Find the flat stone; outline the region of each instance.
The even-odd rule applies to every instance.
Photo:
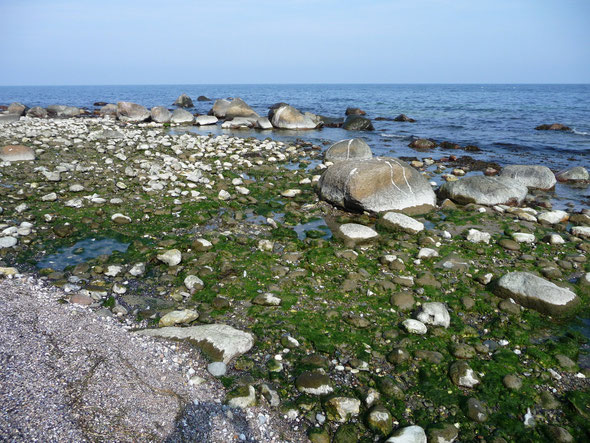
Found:
[[[153,329],[147,329],[136,331],[137,334],[150,336],[186,340],[195,343],[207,354],[217,361],[223,361],[226,365],[234,358],[248,352],[252,347],[254,343],[254,337],[249,333],[239,330],[227,325],[219,324],[212,324],[187,327],[168,327]]]
[[[494,283],[493,290],[494,294],[503,298],[511,298],[521,305],[538,311],[545,314],[554,315],[565,315],[575,310],[579,304],[579,300],[575,293],[568,289],[560,287],[542,278],[526,272],[511,272],[501,277],[498,281]]]
[[[457,203],[464,204],[473,203],[491,206],[502,204],[521,204],[524,200],[528,192],[527,187],[508,179],[504,178],[481,176],[469,176],[453,182],[448,182],[442,185],[439,192],[442,198],[449,198]]]
[[[210,374],[216,377],[220,377],[225,375],[227,371],[227,367],[225,363],[221,362],[213,362],[208,364],[207,369]]]
[[[537,189],[548,190],[553,188],[556,183],[556,179],[552,171],[547,166],[531,165],[508,165],[504,167],[499,175],[500,178],[505,178],[514,181],[514,182],[531,189]]]
[[[419,426],[408,426],[395,431],[391,437],[386,440],[386,443],[427,443],[427,439],[426,434],[423,428]]]
[[[13,162],[20,161],[35,161],[35,151],[31,148],[27,146],[19,145],[7,145],[0,148],[0,160]]]
[[[180,324],[189,323],[197,319],[199,315],[196,311],[188,309],[184,309],[186,310],[181,310],[169,312],[161,318],[159,322],[159,326],[162,327],[172,326],[176,324]]]
[[[424,230],[424,224],[418,221],[413,218],[401,213],[395,212],[386,212],[380,221],[382,225],[388,228],[396,230],[400,230],[407,233],[412,234],[416,234]]]
[[[427,333],[427,328],[425,324],[420,321],[412,319],[407,319],[402,322],[402,324],[404,327],[409,333],[418,334],[422,335]]]
[[[338,227],[338,232],[346,241],[350,241],[356,243],[361,243],[370,241],[377,238],[379,235],[376,231],[369,227],[363,225],[352,223],[346,223]]]

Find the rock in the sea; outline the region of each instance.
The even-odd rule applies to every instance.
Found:
[[[416,139],[411,142],[408,146],[414,149],[419,150],[427,150],[432,149],[436,147],[436,143],[430,140],[426,139]]]
[[[190,108],[194,106],[192,100],[187,94],[183,93],[176,100],[173,104],[173,105],[185,108]]]
[[[491,282],[494,294],[503,298],[511,298],[521,305],[538,311],[542,313],[556,316],[568,314],[575,310],[579,304],[579,298],[569,289],[560,287],[549,281],[542,278],[526,272],[511,272],[503,276],[495,282]]]
[[[577,183],[581,182],[583,183],[590,182],[590,175],[587,169],[581,166],[579,166],[563,170],[557,173],[556,177],[559,182],[572,183]]]
[[[176,324],[182,324],[189,323],[197,319],[200,315],[196,311],[189,309],[182,310],[172,311],[160,318],[159,324],[160,327],[165,327],[172,326]]]
[[[368,159],[372,158],[372,153],[368,144],[362,138],[353,138],[355,139],[342,140],[332,145],[325,153],[324,157],[326,161],[334,162],[338,161],[362,159]]]
[[[447,328],[450,326],[450,316],[448,311],[446,307],[443,303],[439,302],[429,302],[423,304],[420,311],[417,316],[417,319],[427,325],[440,326]]]
[[[254,341],[252,334],[236,329],[228,325],[220,324],[212,324],[208,325],[203,325],[187,327],[168,327],[152,329],[146,329],[137,331],[138,334],[164,338],[181,339],[185,339],[198,344],[199,347],[215,361],[223,361],[226,365],[234,358],[247,352],[252,348]]]
[[[46,109],[43,108],[39,106],[37,106],[30,108],[26,113],[27,117],[40,118],[46,118],[48,114]]]
[[[254,127],[257,129],[266,130],[268,130],[273,129],[273,125],[267,117],[258,117],[260,118],[256,119]]]
[[[151,109],[151,117],[152,121],[159,123],[169,123],[172,116],[172,113],[166,108],[162,106],[156,106]]]
[[[412,118],[411,118],[404,114],[401,114],[396,117],[393,120],[397,122],[408,122],[412,123],[416,122],[416,120]]]
[[[346,117],[347,116],[352,115],[366,115],[366,112],[360,108],[348,107],[345,112]]]
[[[532,188],[536,189],[547,190],[552,189],[556,183],[556,179],[552,171],[547,166],[531,165],[509,165],[504,167],[499,175],[500,178],[504,178],[512,180],[521,185],[525,186],[530,189]]]
[[[349,115],[344,122],[342,126],[343,129],[348,130],[361,131],[366,130],[371,131],[375,129],[370,119],[363,117],[359,115]]]
[[[387,439],[385,443],[427,443],[427,439],[426,434],[423,428],[419,426],[408,426],[395,431],[391,437]]]
[[[35,161],[35,151],[31,148],[27,146],[21,145],[7,145],[0,148],[0,160],[13,162],[18,161]]]
[[[322,122],[318,117],[313,114],[306,112],[305,114],[293,107],[287,104],[284,104],[273,110],[270,120],[272,124],[275,128],[282,129],[302,130],[303,129],[314,129],[321,126]]]
[[[338,231],[339,235],[346,241],[356,244],[364,243],[373,240],[379,236],[377,232],[371,228],[363,225],[352,223],[347,223],[339,226]]]
[[[171,117],[170,121],[171,123],[180,124],[192,124],[194,121],[194,115],[184,109],[179,108],[174,110]]]
[[[199,97],[198,95],[197,101],[202,102],[211,101],[211,99],[205,96],[201,95]]]
[[[347,162],[339,162],[329,167],[322,176],[319,183],[319,192],[321,198],[338,206],[354,210],[364,210],[372,212],[399,211],[414,214],[428,212],[436,206],[436,198],[431,186],[422,175],[408,164],[396,158],[381,157],[372,159]]]
[[[527,187],[506,179],[483,176],[470,176],[459,180],[443,184],[439,191],[441,198],[448,198],[460,204],[464,204],[473,203],[492,206],[502,204],[521,204],[528,192]]]
[[[478,376],[469,365],[467,362],[461,360],[457,361],[450,365],[449,374],[451,380],[454,384],[460,387],[472,388],[480,383],[480,380]]]
[[[26,106],[22,104],[17,102],[13,102],[8,106],[7,111],[8,114],[16,115],[20,116],[24,115],[27,109],[27,107]]]
[[[144,107],[138,104],[133,103],[129,102],[117,102],[117,118],[121,121],[134,123],[138,122],[142,122],[148,120],[151,116],[150,112]]]
[[[537,130],[545,130],[564,131],[571,131],[571,128],[562,124],[558,123],[554,123],[552,124],[544,124],[540,125],[535,128]]]
[[[218,118],[212,115],[211,116],[207,115],[198,115],[195,120],[195,124],[200,126],[211,125],[215,124],[218,122]]]
[[[230,105],[230,101],[223,99],[220,99],[216,100],[212,108],[209,112],[209,114],[218,118],[223,119],[226,117],[226,112]]]
[[[70,106],[60,105],[51,105],[47,107],[47,112],[50,117],[61,118],[67,118],[74,117],[81,114],[81,110],[79,108]]]
[[[254,127],[256,123],[257,118],[247,117],[236,117],[230,120],[226,120],[221,127],[224,129],[245,129]]]
[[[238,117],[252,118],[256,119],[260,116],[248,105],[240,98],[234,98],[229,104],[226,110],[225,115],[225,119],[232,119]]]
[[[381,224],[389,229],[400,230],[407,233],[412,234],[416,234],[424,230],[424,224],[404,214],[399,213],[395,212],[388,212],[384,214],[381,220]]]

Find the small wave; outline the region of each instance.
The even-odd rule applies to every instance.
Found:
[[[387,138],[405,139],[409,139],[410,137],[411,136],[396,134],[382,133],[381,136]]]
[[[577,135],[581,135],[586,136],[590,135],[590,133],[589,132],[579,131],[575,129],[572,129],[572,132]]]

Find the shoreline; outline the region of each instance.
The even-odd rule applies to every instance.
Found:
[[[17,244],[0,249],[3,265],[32,266],[48,253],[89,238],[124,238],[127,250],[91,257],[70,268],[39,270],[39,275],[65,290],[65,299],[108,311],[130,325],[156,327],[169,312],[193,310],[197,315],[187,325],[227,324],[256,335],[255,348],[232,361],[230,376],[221,379],[233,392],[226,400],[248,398],[242,387],[276,384],[281,413],[306,422],[313,442],[332,436],[372,439],[419,424],[433,438],[441,427],[465,440],[482,434],[498,441],[531,433],[540,439],[557,426],[581,438],[589,430],[577,429],[585,413],[571,393],[586,395],[588,370],[577,363],[584,337],[569,335],[548,317],[515,297],[500,297],[490,282],[514,270],[533,273],[578,297],[580,312],[587,314],[590,265],[585,258],[590,247],[584,226],[590,225],[590,211],[552,212],[543,193],[521,201],[522,205],[461,204],[440,198],[433,211],[412,217],[424,226],[416,232],[384,223],[382,215],[346,211],[318,198],[319,175],[332,166],[322,163],[322,147],[308,143],[291,144],[234,137],[169,133],[163,126],[146,123],[124,125],[109,119],[26,120],[0,128],[0,145],[17,142],[34,147],[35,160],[3,164],[2,219],[5,238],[13,235]],[[428,166],[464,181],[457,165],[426,155],[410,165],[429,175]],[[378,236],[363,243],[343,235],[340,228],[349,223],[373,229]],[[425,305],[443,304],[449,322],[437,323],[420,316]],[[453,370],[466,365],[479,381],[471,387],[454,381]],[[553,389],[554,408],[535,400]],[[521,388],[510,388],[502,380],[509,374],[520,380]],[[407,319],[423,324],[426,335],[407,327]],[[519,409],[507,422],[499,407]],[[538,426],[523,425],[529,409]],[[374,420],[378,412],[389,416],[388,425]],[[485,409],[485,421],[471,410]],[[92,253],[87,246],[73,255]],[[563,342],[551,343],[557,333]]]

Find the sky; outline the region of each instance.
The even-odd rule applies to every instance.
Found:
[[[0,0],[0,21],[3,33],[0,43],[0,85],[203,84],[300,83],[590,83],[590,0],[263,0],[255,1],[219,0]]]

